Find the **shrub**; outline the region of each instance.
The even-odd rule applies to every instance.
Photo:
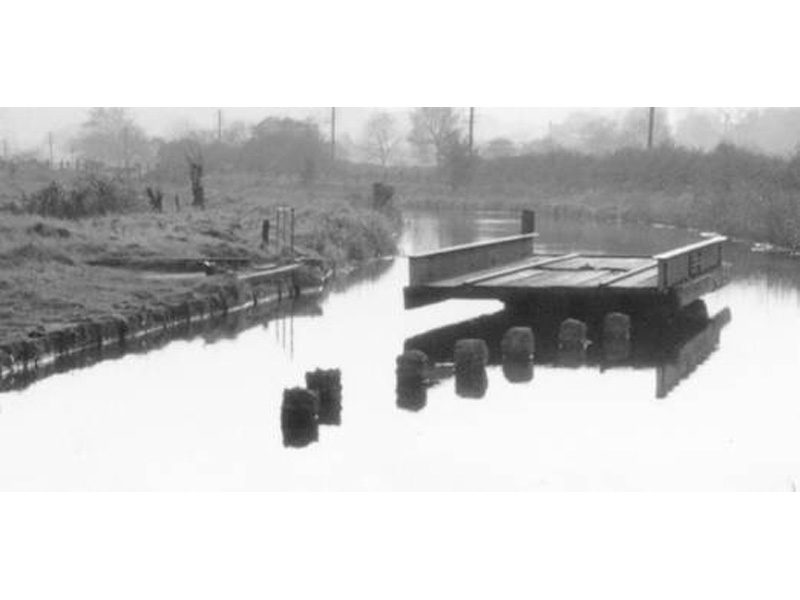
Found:
[[[129,190],[118,180],[91,174],[81,177],[70,188],[56,182],[52,182],[40,190],[29,195],[23,195],[23,206],[26,211],[40,216],[67,219],[77,219],[131,211],[137,203],[135,194]]]

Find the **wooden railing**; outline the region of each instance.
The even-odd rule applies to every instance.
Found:
[[[728,238],[719,236],[711,239],[677,249],[655,256],[658,266],[658,286],[661,291],[666,291],[674,286],[691,280],[722,267],[723,261],[723,247]]]
[[[411,287],[500,266],[529,257],[533,254],[535,233],[521,235],[453,247],[410,257],[409,262],[410,273],[409,282]]]

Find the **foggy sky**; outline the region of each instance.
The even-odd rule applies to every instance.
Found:
[[[0,108],[0,138],[5,139],[15,151],[38,150],[46,146],[48,134],[52,132],[56,145],[61,145],[78,131],[80,125],[86,118],[89,107],[41,108],[28,107],[24,108]],[[550,122],[560,122],[568,113],[577,110],[606,114],[615,112],[614,108],[495,108],[477,108],[476,127],[476,138],[479,143],[497,137],[507,137],[515,141],[527,141],[545,135]],[[136,120],[151,135],[170,137],[180,130],[193,129],[211,129],[215,127],[217,108],[203,107],[139,107],[130,109]],[[222,109],[224,121],[241,120],[253,124],[268,116],[286,116],[299,119],[312,118],[326,130],[330,123],[330,108],[275,108],[234,107]],[[362,136],[364,124],[370,113],[379,109],[374,107],[337,108],[337,128],[341,135],[349,135],[355,142]],[[397,114],[399,126],[408,127],[408,107],[383,108]]]

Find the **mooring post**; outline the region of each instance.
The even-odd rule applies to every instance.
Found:
[[[502,338],[501,347],[504,361],[521,362],[529,362],[533,356],[535,348],[534,334],[531,328],[527,327],[511,327]]]
[[[262,224],[262,247],[269,247],[270,231],[270,219],[265,219]]]
[[[535,233],[536,229],[535,216],[535,212],[531,210],[522,210],[521,225],[521,233],[526,234]]]

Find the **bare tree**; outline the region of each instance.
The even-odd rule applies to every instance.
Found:
[[[453,107],[422,107],[415,110],[410,114],[412,129],[408,139],[417,151],[418,155],[424,160],[429,160],[432,154],[437,166],[441,166],[445,160],[452,145],[454,134],[460,134],[460,117]]]
[[[201,209],[205,207],[205,194],[202,180],[204,168],[203,154],[199,145],[195,144],[189,144],[186,153],[186,158],[189,165],[189,172],[193,198],[192,205]]]
[[[365,127],[364,146],[368,159],[381,165],[384,175],[394,152],[400,140],[396,130],[396,122],[394,117],[386,111],[379,111],[370,116]]]
[[[79,134],[73,143],[83,159],[101,162],[115,166],[128,168],[133,163],[146,162],[150,157],[150,148],[146,133],[135,121],[130,113],[124,108],[94,108],[89,111],[88,120],[83,123]]]

